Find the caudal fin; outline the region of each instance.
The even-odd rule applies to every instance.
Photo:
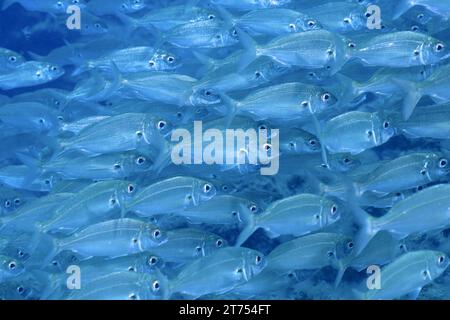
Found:
[[[392,19],[395,20],[397,19],[408,11],[412,6],[410,0],[397,0],[397,4],[394,10],[393,16]]]
[[[249,219],[247,224],[242,230],[238,237],[234,246],[238,247],[242,245],[259,227],[255,223],[255,221],[253,217]]]
[[[412,82],[407,81],[398,79],[393,79],[394,83],[396,83],[404,93],[404,97],[403,101],[402,110],[403,118],[405,121],[409,119],[413,112],[420,99],[422,98],[423,94],[419,88]]]
[[[241,57],[240,59],[239,66],[239,71],[243,70],[244,69],[257,58],[257,44],[247,33],[240,29],[240,28],[237,27],[235,28],[238,34],[239,40],[242,45],[244,48],[244,52]]]

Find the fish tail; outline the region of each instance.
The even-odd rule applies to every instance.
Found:
[[[409,0],[398,0],[397,3],[396,7],[395,7],[392,19],[395,20],[397,19],[409,10],[412,6]]]
[[[357,255],[362,252],[362,251],[374,236],[376,235],[377,231],[373,227],[373,218],[366,212],[362,209],[358,207],[354,207],[353,212],[356,222],[360,227],[360,229],[356,236],[355,251]]]
[[[239,235],[236,241],[235,246],[238,247],[242,245],[259,227],[257,225],[256,227],[255,221],[253,217],[251,217],[248,222]]]
[[[88,61],[83,63],[72,72],[71,76],[77,76],[84,73],[89,71],[90,70],[94,68],[94,66],[92,62]]]
[[[219,95],[226,106],[227,108],[227,112],[226,116],[227,122],[227,127],[229,127],[232,121],[236,115],[237,113],[238,102],[230,97],[224,93],[219,93]]]
[[[240,29],[241,28],[236,27],[236,29],[240,41],[245,50],[241,57],[241,59],[239,65],[239,70],[243,70],[245,68],[257,58],[257,44],[247,33]]]
[[[213,69],[214,65],[214,59],[213,59],[208,56],[196,51],[193,51],[193,54],[200,63],[204,65],[207,70]]]
[[[409,119],[413,112],[420,99],[422,98],[423,94],[422,90],[419,89],[417,85],[412,82],[404,80],[396,79],[392,80],[398,85],[405,95],[403,102],[402,108],[403,118],[405,121]]]

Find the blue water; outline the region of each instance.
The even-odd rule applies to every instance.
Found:
[[[450,274],[448,270],[450,207],[448,196],[450,149],[449,69],[450,39],[450,4],[424,0],[420,6],[408,7],[388,1],[319,1],[297,0],[275,2],[210,0],[196,1],[145,0],[139,9],[122,11],[135,1],[114,0],[96,8],[96,0],[81,1],[81,30],[69,30],[65,23],[71,14],[56,11],[57,1],[20,0],[0,11],[0,64],[12,55],[23,62],[0,66],[0,289],[0,299],[414,299],[450,299]],[[257,163],[208,164],[205,153],[200,163],[192,163],[198,151],[197,138],[204,151],[209,142],[195,135],[194,125],[201,122],[204,131],[215,128],[224,146],[216,146],[213,155],[235,153],[241,149],[225,145],[225,129],[255,130],[268,129],[270,140],[259,140]],[[172,136],[181,129],[189,134],[188,163],[177,164],[172,153],[179,139]],[[52,66],[62,73],[46,81],[35,79],[37,72],[48,73]],[[42,69],[19,73],[24,61],[39,61]],[[386,222],[384,227],[372,228],[373,243],[363,231],[374,220]],[[151,14],[164,9],[169,19],[159,25]],[[380,271],[380,288],[367,285]],[[254,150],[248,141],[240,147],[248,154]],[[264,176],[264,169],[276,164],[276,171]],[[344,265],[342,280],[335,287],[335,280]],[[138,55],[125,50],[145,46]],[[380,16],[369,8],[370,3],[380,8]],[[177,14],[167,10],[184,6]],[[293,49],[278,44],[286,40]],[[255,13],[254,21],[243,19]],[[412,94],[423,93],[411,102]],[[269,18],[273,25],[263,28]],[[263,164],[264,155],[272,161]]]

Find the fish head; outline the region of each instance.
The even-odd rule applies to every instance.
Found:
[[[210,182],[198,179],[193,180],[193,199],[194,203],[206,202],[207,201],[214,197],[217,193],[217,188],[211,183]]]
[[[124,171],[128,173],[130,173],[145,172],[150,170],[153,164],[153,161],[143,154],[132,152],[132,153],[125,155],[121,165]]]
[[[250,249],[243,250],[243,267],[244,275],[247,281],[260,273],[267,266],[267,261],[263,254],[258,251]]]
[[[391,116],[385,115],[381,113],[374,113],[372,116],[372,127],[375,128],[374,137],[373,137],[375,145],[380,145],[386,142],[394,136],[396,132]]]
[[[442,177],[446,175],[450,172],[449,158],[446,156],[442,154],[438,153],[431,153],[424,162],[424,168],[426,168],[428,174],[431,178],[433,180],[438,180]]]
[[[340,205],[334,201],[332,201],[328,199],[324,199],[322,203],[322,209],[323,219],[321,220],[325,221],[325,225],[329,225],[332,224],[340,219],[342,212],[341,214],[342,209]]]
[[[237,29],[224,27],[224,28],[219,29],[221,30],[213,34],[211,40],[210,40],[212,48],[220,48],[237,44],[239,41]]]
[[[118,184],[118,189],[116,193],[118,198],[117,199],[115,195],[113,195],[109,201],[110,206],[122,206],[122,207],[128,203],[133,199],[137,192],[137,187],[135,183],[127,181],[120,181]]]
[[[133,13],[141,10],[145,8],[146,6],[146,2],[145,4],[144,0],[123,0],[121,4],[121,10],[126,13]]]
[[[250,224],[261,211],[261,209],[255,202],[247,200],[246,200],[239,202],[237,208],[232,210],[231,215],[237,219],[237,224],[245,226]]]
[[[315,113],[321,112],[327,110],[331,107],[336,104],[338,100],[337,99],[335,95],[329,91],[321,89],[316,92],[315,96],[313,96],[313,100],[311,105],[312,107],[312,111]]]
[[[139,236],[140,245],[144,251],[148,251],[151,252],[151,248],[158,246],[167,241],[167,234],[158,227],[152,224],[143,224],[143,225],[140,237]]]
[[[0,256],[1,265],[2,271],[2,273],[8,275],[9,277],[13,277],[18,275],[24,272],[25,268],[23,264],[19,261],[15,259],[8,256]]]
[[[215,105],[221,102],[221,100],[220,96],[211,89],[207,88],[200,88],[198,89],[193,89],[193,91],[189,99],[191,103],[193,106],[204,107]]]
[[[5,50],[2,54],[1,58],[0,59],[1,63],[5,65],[7,69],[13,69],[17,67],[21,64],[25,62],[25,59],[19,54],[13,51],[7,50]]]
[[[168,136],[172,132],[173,126],[171,122],[161,117],[156,117],[150,114],[147,114],[144,119],[142,137],[148,145],[156,146],[158,142],[162,142],[164,138]]]
[[[290,23],[288,27],[290,32],[299,32],[322,29],[323,27],[319,21],[311,17],[304,15],[301,16],[297,18],[291,23]]]
[[[428,268],[427,272],[428,272],[427,276],[434,280],[438,277],[446,270],[450,263],[448,256],[445,253],[437,251],[432,251],[429,256],[427,260]],[[424,276],[425,278],[425,273]]]
[[[361,30],[362,28],[366,26],[367,22],[367,18],[365,16],[365,8],[364,8],[360,10],[355,10],[350,12],[349,15],[344,18],[341,23],[343,28],[344,32],[349,32]]]
[[[445,42],[429,37],[427,41],[423,43],[420,50],[415,50],[414,53],[416,56],[419,51],[419,56],[423,65],[427,65],[434,64],[446,58],[450,55],[450,51],[448,46]]]
[[[347,261],[357,253],[354,249],[355,245],[352,239],[344,236],[339,240],[337,241],[335,249],[335,253],[333,257],[329,255],[330,259],[333,259],[334,261],[339,262]]]
[[[288,68],[275,61],[269,57],[261,56],[254,61],[243,70],[242,69],[242,74],[255,86],[257,86],[269,82],[274,79],[286,73]]]
[[[226,240],[219,236],[214,234],[207,234],[205,238],[203,239],[202,244],[201,246],[202,250],[196,250],[197,253],[201,252],[201,256],[208,256],[220,249],[228,246],[228,242]]]
[[[162,50],[157,50],[153,55],[148,62],[148,66],[149,70],[154,71],[171,71],[181,67],[182,63],[180,62],[180,58],[176,55],[172,53]]]
[[[58,78],[62,76],[65,72],[63,68],[57,65],[53,64],[45,64],[43,65],[42,65],[36,70],[35,77],[37,80],[41,80],[50,81]]]

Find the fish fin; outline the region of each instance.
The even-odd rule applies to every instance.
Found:
[[[398,0],[396,7],[395,7],[392,19],[395,20],[397,19],[407,12],[412,7],[409,0]]]
[[[19,1],[15,0],[4,0],[1,10],[3,10],[1,11],[5,10],[15,3]]]
[[[355,252],[358,256],[370,241],[376,234],[378,231],[373,229],[373,218],[366,212],[362,209],[353,204],[353,214],[357,223],[361,227],[356,236],[355,248]]]
[[[398,85],[405,95],[403,102],[402,108],[403,118],[405,121],[409,119],[413,112],[416,106],[423,95],[422,91],[412,82],[404,80],[396,79],[394,77],[393,81]]]
[[[241,231],[238,237],[234,246],[237,247],[241,246],[259,227],[255,224],[255,220],[253,216],[249,219],[249,220],[247,224]]]
[[[348,262],[346,262],[340,261],[338,270],[334,284],[334,287],[337,288],[338,288],[346,271],[348,267]]]
[[[257,43],[245,32],[238,27],[235,27],[236,31],[237,31],[240,42],[244,48],[244,52],[241,57],[238,68],[238,71],[242,71],[244,69],[257,58]]]
[[[221,98],[221,99],[227,108],[226,115],[225,114],[226,120],[226,128],[229,128],[230,125],[237,113],[238,101],[235,100],[230,97],[224,93],[218,93]]]
[[[419,288],[411,292],[406,295],[405,296],[405,300],[417,300],[418,296],[419,296],[422,289],[423,288]]]
[[[231,27],[235,26],[236,22],[236,18],[227,10],[224,7],[217,5],[216,4],[215,8],[224,22],[225,22],[226,26],[231,28]]]
[[[199,62],[205,66],[207,70],[210,70],[214,68],[215,64],[215,60],[208,56],[196,51],[193,51],[193,55],[199,60]]]
[[[367,298],[364,292],[361,291],[354,288],[351,289],[353,297],[353,298],[357,300],[367,300]]]
[[[47,57],[39,55],[30,51],[27,51],[27,54],[34,60],[41,61],[45,61]]]

